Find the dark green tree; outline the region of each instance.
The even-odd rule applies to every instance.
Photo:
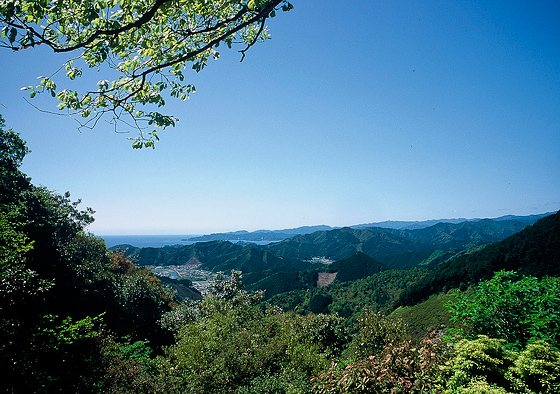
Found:
[[[2,121],[0,126],[0,186],[10,195],[0,201],[0,370],[11,372],[0,380],[0,391],[19,393],[82,392],[111,392],[112,385],[144,387],[137,392],[147,392],[149,374],[141,374],[147,385],[133,379],[123,380],[127,370],[146,370],[145,363],[128,350],[149,344],[154,348],[171,343],[172,334],[162,328],[158,322],[165,313],[171,310],[172,300],[152,273],[146,270],[138,270],[121,256],[108,251],[103,241],[85,232],[86,226],[93,221],[90,209],[78,210],[78,202],[72,202],[68,193],[60,195],[41,187],[35,187],[19,169],[26,152],[25,143],[13,130],[6,130]],[[130,338],[123,342],[117,338],[125,335]]]

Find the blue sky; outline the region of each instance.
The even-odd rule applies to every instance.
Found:
[[[454,1],[293,1],[294,9],[269,21],[273,39],[254,47],[240,64],[237,51],[225,51],[202,72],[188,74],[198,91],[187,102],[169,100],[165,112],[179,116],[178,126],[160,133],[162,139],[155,150],[132,150],[126,135],[116,134],[107,123],[81,134],[71,119],[39,112],[26,102],[20,87],[34,84],[36,76],[50,74],[65,60],[43,48],[19,52],[1,51],[0,110],[8,126],[21,133],[31,150],[22,168],[35,182],[62,193],[67,190],[96,211],[96,221],[89,229],[97,234],[195,234],[236,230],[278,229],[321,224],[340,226],[387,220],[418,220],[461,217],[495,217],[509,214],[524,215],[560,210],[560,3],[552,1],[500,1],[478,2]],[[42,98],[33,102],[45,109],[54,109],[57,103]],[[83,84],[105,78],[94,73],[78,82]]]

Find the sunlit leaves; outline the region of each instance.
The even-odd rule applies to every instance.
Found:
[[[277,10],[289,11],[293,6],[285,0],[154,0],[147,2],[124,0],[71,0],[62,2],[24,0],[20,1],[5,1],[0,4],[0,46],[18,50],[40,45],[47,45],[56,52],[77,52],[78,56],[67,62],[54,74],[42,78],[36,87],[28,87],[30,99],[45,91],[60,101],[58,108],[77,118],[82,118],[81,127],[94,127],[102,116],[109,114],[115,127],[139,130],[139,137],[134,139],[133,147],[153,146],[156,140],[147,128],[173,126],[178,119],[158,112],[142,111],[142,117],[136,116],[139,106],[158,107],[165,105],[164,95],[186,100],[194,90],[194,86],[185,82],[184,71],[190,69],[200,72],[207,66],[209,59],[218,59],[220,55],[215,49],[223,40],[230,49],[236,44],[243,44],[242,59],[247,50],[258,41],[270,38],[264,20],[275,16]],[[54,81],[63,68],[68,81],[76,80],[89,68],[103,69],[107,66],[119,73],[114,80],[101,80],[92,90],[82,93],[68,87],[58,88]],[[80,66],[73,65],[75,60],[79,60]]]
[[[457,292],[457,302],[449,304],[453,320],[462,324],[461,334],[472,339],[481,334],[506,340],[507,347],[514,349],[521,349],[528,343],[537,339],[545,340],[554,346],[558,346],[560,339],[560,279],[553,277],[544,278],[540,280],[534,277],[519,277],[512,271],[499,271],[492,279],[480,283],[472,295]]]

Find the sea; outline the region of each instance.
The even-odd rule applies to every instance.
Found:
[[[97,237],[102,239],[105,241],[107,248],[109,248],[120,245],[129,245],[140,248],[151,247],[159,247],[181,245],[190,245],[199,241],[189,241],[188,239],[202,236],[198,234],[190,235],[97,235]],[[231,240],[232,243],[243,243],[245,242],[260,245],[265,245],[270,243],[273,241],[255,241],[235,240]]]
[[[199,236],[200,235],[97,235],[98,238],[102,238],[105,242],[108,249],[114,246],[127,244],[136,247],[160,247],[178,245],[189,245],[194,243],[194,241],[187,241],[187,239]]]

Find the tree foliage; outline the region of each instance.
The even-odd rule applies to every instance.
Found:
[[[58,53],[73,55],[53,74],[41,77],[38,85],[25,87],[32,99],[39,93],[47,92],[59,101],[58,108],[79,119],[82,127],[94,127],[103,115],[110,114],[116,127],[119,122],[139,130],[139,136],[133,139],[133,148],[152,147],[159,138],[155,127],[164,128],[175,125],[177,118],[160,113],[158,108],[165,105],[164,91],[173,97],[185,100],[196,88],[186,81],[185,71],[188,65],[197,72],[202,71],[210,58],[219,58],[218,47],[222,44],[229,48],[236,44],[242,44],[241,59],[245,56],[246,51],[258,41],[270,38],[265,22],[279,10],[288,11],[293,7],[287,0],[166,0],[135,1],[131,0],[72,0],[68,1],[6,0],[0,3],[0,46],[16,51],[43,45]],[[71,81],[82,76],[84,68],[110,69],[109,75],[117,75],[113,80],[103,79],[86,91],[80,91],[65,87],[61,88],[57,77],[63,73]]]
[[[444,393],[449,394],[461,393],[468,394],[482,393],[495,394],[507,394],[520,393],[533,394],[537,393],[548,394],[557,393],[560,389],[560,352],[545,342],[539,341],[529,345],[521,352],[510,351],[504,348],[504,340],[492,338],[482,335],[473,340],[464,339],[455,345],[453,357],[446,364],[442,366],[441,385],[445,388]]]
[[[219,393],[268,393],[311,392],[310,378],[328,364],[328,358],[339,354],[345,338],[339,318],[332,316],[309,315],[305,317],[293,314],[285,314],[278,308],[263,309],[258,305],[263,295],[246,293],[243,289],[240,274],[234,271],[230,279],[220,276],[213,283],[210,294],[197,306],[196,318],[182,327],[175,345],[168,347],[161,371],[167,384],[166,392]]]
[[[516,349],[523,349],[530,341],[543,340],[555,347],[560,346],[560,278],[554,277],[546,277],[541,280],[534,277],[518,277],[513,271],[499,271],[492,279],[479,283],[472,295],[457,293],[457,301],[449,303],[453,321],[461,324],[462,328],[460,333],[472,339],[481,334],[505,340],[508,347]]]
[[[440,386],[438,381],[440,373],[439,367],[448,357],[448,346],[439,339],[427,337],[418,343],[410,338],[401,338],[397,341],[386,344],[383,348],[364,358],[354,360],[348,364],[332,362],[330,368],[320,373],[313,379],[315,392],[321,394],[355,394],[378,393],[438,393]]]
[[[72,202],[69,193],[61,195],[35,185],[18,169],[27,151],[24,141],[13,131],[5,129],[2,121],[0,127],[0,187],[9,189],[9,197],[0,201],[0,370],[11,372],[0,381],[0,391],[17,393],[40,392],[109,392],[114,383],[124,387],[121,377],[126,374],[127,369],[142,370],[142,363],[117,338],[128,335],[131,346],[141,342],[156,348],[174,338],[157,323],[162,315],[171,309],[172,301],[157,279],[150,271],[137,269],[121,256],[107,250],[103,241],[83,231],[93,220],[90,209],[80,210],[77,202]],[[133,379],[128,383],[146,388],[145,384]]]

